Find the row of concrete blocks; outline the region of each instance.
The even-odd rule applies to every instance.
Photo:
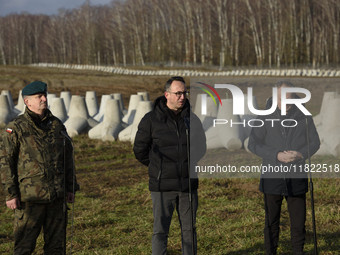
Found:
[[[130,75],[134,75],[167,76],[190,76],[194,77],[199,76],[205,77],[228,76],[294,76],[317,77],[340,77],[340,70],[314,69],[264,69],[238,70],[215,72],[190,71],[188,70],[135,70],[118,67],[114,67],[91,65],[76,65],[66,64],[44,63],[39,63],[35,64],[31,64],[34,66],[45,67],[62,68],[69,69],[90,70],[106,72],[117,74]]]
[[[251,129],[248,121],[256,119],[257,116],[248,111],[246,111],[244,115],[233,115],[233,99],[222,99],[222,106],[215,105],[211,98],[207,98],[207,107],[208,111],[206,115],[201,115],[200,93],[199,94],[193,111],[198,115],[202,122],[206,133],[208,149],[223,148],[230,150],[240,150],[243,146],[247,151],[249,136]],[[317,151],[316,155],[332,155],[336,157],[340,157],[340,115],[338,111],[340,108],[340,95],[336,92],[325,92],[322,103],[321,109],[319,114],[313,118],[321,143],[320,149]],[[258,110],[257,105],[256,97],[253,97],[253,107]],[[254,121],[251,121],[251,125],[259,125],[261,124]],[[219,121],[213,126],[214,119],[218,119]],[[248,109],[247,105],[245,105],[244,109]],[[245,94],[245,100],[247,97]]]
[[[210,149],[225,148],[232,151],[243,148],[247,149],[247,147],[244,143],[250,135],[251,128],[248,124],[248,121],[256,119],[256,115],[255,115],[249,111],[247,103],[247,95],[245,95],[244,106],[245,111],[243,115],[233,115],[233,99],[221,99],[222,104],[220,105],[215,103],[211,97],[206,98],[206,107],[207,111],[205,115],[201,114],[202,101],[201,98],[203,94],[198,94],[197,97],[194,112],[200,119],[206,134],[207,144],[207,148]],[[258,110],[258,106],[256,96],[252,96],[253,107]]]
[[[87,133],[91,139],[98,139],[114,141],[117,140],[133,142],[137,131],[137,127],[142,117],[151,110],[152,103],[147,92],[139,92],[135,95],[131,95],[128,109],[124,108],[122,97],[121,93],[117,93],[101,96],[100,108],[98,104],[96,91],[87,91],[85,97],[74,95],[67,91],[62,91],[59,98],[54,94],[47,94],[48,106],[52,113],[63,122],[68,132],[69,136],[73,137],[82,133]],[[20,90],[18,104],[14,105],[11,94],[9,90],[2,90],[0,97],[0,123],[6,124],[20,114],[24,113],[25,107]]]
[[[130,141],[133,142],[137,131],[137,127],[142,117],[151,110],[151,103],[147,92],[140,92],[136,95],[131,95],[128,110],[125,109],[120,93],[116,93],[102,96],[100,107],[98,107],[96,92],[92,91],[87,91],[85,97],[77,96],[71,96],[70,92],[60,92],[60,99],[53,94],[48,94],[49,107],[53,114],[63,121],[67,129],[68,134],[73,137],[79,134],[88,132],[89,137],[93,139]],[[226,148],[229,150],[237,150],[243,147],[247,149],[248,138],[250,133],[249,120],[257,117],[247,110],[244,115],[232,115],[233,103],[232,99],[222,99],[222,108],[214,104],[212,98],[207,98],[207,107],[208,111],[206,115],[201,115],[200,93],[193,111],[198,115],[202,122],[206,133],[208,149],[221,148]],[[329,155],[340,156],[340,119],[340,115],[336,109],[340,109],[340,95],[336,92],[325,92],[322,103],[320,114],[314,117],[314,121],[321,141],[321,147],[317,154],[320,155]],[[20,93],[18,104],[14,105],[10,91],[2,90],[0,97],[0,123],[7,123],[18,115],[24,111],[24,106]],[[213,119],[224,120],[213,127]],[[257,109],[257,104],[256,97],[253,97],[253,106]],[[245,104],[245,109],[249,109]]]

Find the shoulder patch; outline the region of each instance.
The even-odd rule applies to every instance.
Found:
[[[6,131],[7,132],[11,134],[13,131],[11,128],[7,128]]]

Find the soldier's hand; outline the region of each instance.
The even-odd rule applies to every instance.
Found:
[[[69,192],[67,194],[67,202],[69,203],[73,203],[75,199],[75,195],[73,193]]]
[[[6,200],[6,204],[8,208],[13,210],[16,209],[20,208],[21,207],[19,198],[14,198],[14,199],[7,201]]]

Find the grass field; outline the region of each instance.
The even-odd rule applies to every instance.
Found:
[[[148,183],[147,169],[135,160],[130,143],[90,140],[85,134],[74,138],[77,177],[81,190],[77,193],[74,214],[73,254],[151,254],[152,219],[152,206]],[[264,215],[262,194],[258,190],[259,179],[218,179],[201,179],[199,190],[199,206],[197,220],[198,246],[198,255],[264,254],[263,238]],[[54,92],[67,89],[81,94],[90,89],[98,90],[101,94],[117,92],[120,87],[126,101],[130,93],[135,93],[140,90],[149,91],[152,100],[161,93],[163,84],[167,77],[127,77],[96,73],[83,74],[77,71],[57,70],[58,71],[24,67],[4,68],[0,67],[0,89],[11,88],[13,94],[27,81],[33,77],[43,80],[48,76]],[[340,254],[340,212],[339,179],[314,179],[314,194],[319,254]],[[5,199],[1,188],[0,195],[0,254],[11,254],[13,245],[13,212],[5,207]],[[289,217],[285,201],[281,216],[279,254],[291,254]],[[171,227],[167,254],[173,255],[181,254],[181,248],[179,222],[175,213]],[[224,153],[231,165],[239,166],[248,161],[260,165],[261,159],[244,151],[232,152],[218,150],[218,153]],[[312,226],[309,193],[307,193],[307,241],[305,247],[306,254],[313,254]],[[312,158],[312,163],[339,164],[339,159],[331,156],[316,156]],[[38,240],[35,254],[42,254],[43,241],[41,235]],[[334,79],[331,84],[323,84],[325,90],[332,90],[337,86]],[[311,106],[318,113],[321,101],[317,99]],[[68,224],[68,251],[70,250],[71,222]],[[251,86],[251,80],[239,82]],[[96,85],[90,85],[90,81],[96,80]],[[275,78],[267,78],[266,82]],[[214,155],[214,150],[208,152]]]
[[[81,189],[77,196],[74,214],[74,229],[73,254],[151,254],[152,216],[152,204],[148,186],[147,169],[138,163],[134,158],[131,144],[119,142],[103,142],[89,139],[84,135],[75,137],[77,176]],[[198,240],[198,254],[263,254],[263,231],[264,215],[262,195],[258,190],[258,179],[201,179],[199,191],[199,206],[197,222]],[[340,247],[339,238],[340,211],[339,206],[339,189],[340,179],[314,179],[315,208],[317,224],[318,242],[320,254],[339,254]],[[13,243],[12,228],[13,212],[3,206],[0,209],[0,254],[10,254]],[[282,211],[280,247],[279,254],[290,254],[290,233],[288,213],[285,202]],[[169,254],[181,254],[180,233],[178,220],[175,213],[173,220],[169,240]],[[309,208],[307,215],[307,237],[306,250],[307,254],[312,254],[313,248],[311,213]],[[332,164],[339,163],[338,159],[331,157],[314,157],[313,162]],[[35,254],[42,254],[43,240],[39,238]],[[258,158],[241,150],[240,155],[258,162]],[[68,236],[71,237],[71,225],[69,222],[68,231]],[[236,155],[225,153],[232,160]],[[4,205],[3,194],[0,199]],[[308,195],[308,209],[310,204]]]

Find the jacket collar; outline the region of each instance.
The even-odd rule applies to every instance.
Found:
[[[166,106],[167,100],[164,95],[159,97],[153,102],[152,109],[157,112],[158,112],[167,117],[171,117],[172,119],[171,113],[168,111],[172,111]],[[177,113],[181,115],[181,117],[185,116],[189,116],[190,108],[190,104],[188,99],[186,99],[186,101],[183,107],[181,112],[179,113]]]
[[[25,113],[24,113],[28,120],[30,120],[34,122],[37,126],[41,127],[43,123],[44,123],[50,118],[52,114],[49,109],[46,109],[45,112],[45,116],[41,119],[38,114],[37,114],[32,111],[27,107],[25,109]]]

